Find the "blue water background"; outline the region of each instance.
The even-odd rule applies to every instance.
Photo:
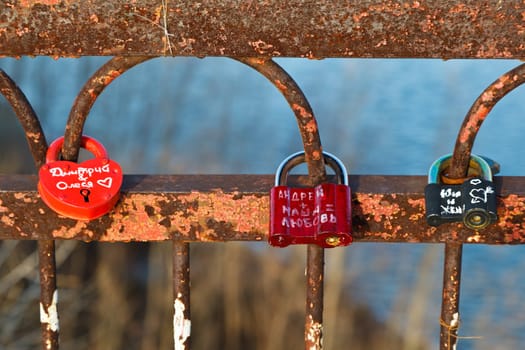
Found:
[[[239,62],[223,58],[158,58],[137,66],[110,85],[97,101],[86,124],[85,133],[96,137],[104,143],[112,157],[120,162],[126,173],[272,173],[283,158],[302,147],[294,116],[283,97],[265,78]],[[279,58],[278,62],[286,69],[302,88],[317,116],[324,149],[339,156],[347,166],[350,174],[393,174],[422,175],[427,173],[429,164],[438,157],[452,151],[459,127],[466,113],[478,95],[493,81],[521,62],[502,60],[391,60],[329,59],[318,61]],[[380,318],[404,334],[419,333],[434,347],[438,340],[441,293],[443,247],[439,245],[363,244],[353,245],[345,251],[347,284],[357,301],[369,304]],[[525,344],[525,306],[521,292],[524,288],[521,270],[525,266],[524,247],[465,246],[461,298],[461,336],[483,336],[479,339],[460,339],[460,349],[518,349]],[[6,58],[0,60],[0,67],[10,74],[26,94],[40,117],[49,141],[62,135],[72,102],[85,81],[108,58],[54,59],[40,57],[17,60]],[[493,158],[501,164],[501,174],[525,176],[525,159],[521,155],[525,106],[523,87],[517,89],[499,102],[481,127],[473,152]],[[423,308],[423,318],[414,324],[410,319],[412,309],[418,305]],[[327,274],[330,275],[332,251],[327,253]],[[416,304],[417,291],[424,294],[423,302]]]

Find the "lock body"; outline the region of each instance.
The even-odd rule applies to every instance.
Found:
[[[349,245],[352,241],[351,230],[351,199],[350,187],[346,184],[324,183],[314,187],[291,187],[284,185],[278,185],[272,188],[270,194],[270,226],[269,243],[273,246],[283,247],[293,244],[315,244],[327,248]]]
[[[450,155],[441,158],[433,164],[429,173],[429,179],[430,183],[426,186],[425,191],[426,218],[429,225],[436,226],[449,222],[463,222],[466,227],[475,230],[480,230],[497,221],[497,200],[490,167],[484,159],[478,156],[472,155],[471,160],[471,164],[473,161],[474,172],[483,175],[474,177],[468,178],[461,184],[446,184],[438,182],[439,176],[449,160],[451,156]]]
[[[108,213],[118,200],[123,177],[120,165],[114,161],[108,158],[105,148],[96,140],[87,136],[82,136],[81,146],[94,154],[95,158],[79,163],[57,160],[63,143],[63,137],[56,140],[49,146],[46,158],[46,164],[40,168],[39,173],[38,191],[45,204],[57,213],[67,217],[79,220],[91,220]]]

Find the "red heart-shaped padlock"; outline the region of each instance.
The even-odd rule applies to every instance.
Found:
[[[50,145],[46,155],[46,164],[39,169],[39,177],[38,190],[43,201],[54,211],[67,217],[80,220],[91,220],[108,213],[118,200],[123,177],[120,165],[114,161],[109,159],[106,151],[103,145],[95,139],[87,136],[82,136],[81,146],[95,155],[95,158],[79,163],[57,160],[64,141],[63,137],[58,138]]]

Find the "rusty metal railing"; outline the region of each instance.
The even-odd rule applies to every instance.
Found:
[[[125,175],[121,200],[110,216],[83,223],[56,215],[40,201],[36,188],[37,178],[32,175],[0,175],[0,198],[5,216],[11,219],[0,222],[0,239],[34,240],[41,238],[107,242],[160,241],[178,240],[188,242],[263,241],[267,238],[269,201],[268,191],[274,184],[274,175]],[[525,231],[522,214],[516,207],[525,200],[525,181],[522,177],[502,176],[495,177],[495,185],[498,196],[498,213],[501,221],[482,234],[466,228],[458,223],[431,227],[425,222],[424,188],[427,183],[427,176],[407,176],[349,175],[349,183],[353,191],[353,234],[355,242],[390,243],[444,243],[448,242],[470,244],[525,244]],[[206,219],[220,219],[221,226],[207,225]],[[55,215],[52,221],[47,217]],[[200,207],[194,203],[203,203]]]
[[[58,323],[57,302],[58,297],[56,277],[55,246],[54,241],[50,239],[38,239],[38,245],[39,267],[41,286],[40,305],[40,316],[42,331],[42,342],[45,347],[51,349],[58,348],[58,331],[59,327]],[[13,109],[23,127],[35,164],[37,168],[41,166],[45,163],[45,156],[47,149],[47,142],[38,118],[31,105],[23,93],[5,72],[0,69],[0,91],[5,97]]]
[[[49,221],[49,216],[54,214],[40,202],[36,187],[36,176],[0,176],[0,199],[5,210],[2,215],[11,219],[1,223],[0,239],[41,239],[48,241],[59,239],[73,239],[104,242],[155,241],[174,240],[174,299],[176,326],[175,332],[184,343],[184,320],[189,320],[189,277],[184,277],[188,272],[189,256],[186,252],[188,242],[203,241],[260,241],[266,239],[268,224],[268,191],[273,186],[274,176],[253,175],[249,176],[208,175],[152,176],[126,176],[120,204],[116,207],[109,220],[101,219],[80,225],[74,220],[58,217]],[[354,241],[362,242],[446,243],[447,247],[461,248],[461,244],[523,244],[525,240],[522,213],[515,211],[516,204],[525,202],[525,179],[518,177],[496,177],[496,186],[499,200],[498,210],[502,223],[491,227],[486,233],[480,234],[464,228],[458,224],[451,224],[436,228],[429,227],[425,222],[424,199],[423,190],[427,181],[424,176],[352,176],[349,181],[354,193]],[[453,294],[454,289],[459,291],[461,261],[452,261],[443,275],[456,277],[448,280],[455,281],[453,287],[445,285],[445,289],[454,296],[452,303],[459,304],[459,293]],[[457,311],[451,309],[441,318],[449,326]],[[222,222],[221,227],[209,227],[202,223],[219,218]],[[447,343],[454,338],[448,332],[458,330],[446,326],[444,336]],[[196,207],[195,202],[208,204],[202,207]],[[168,207],[166,203],[179,203]],[[183,309],[183,314],[175,312]]]
[[[287,100],[296,117],[303,143],[309,175],[308,183],[312,186],[324,181],[326,174],[317,122],[306,98],[295,82],[281,67],[271,60],[256,58],[238,58],[239,61],[253,68],[264,76],[278,88]],[[115,57],[93,74],[81,90],[74,103],[67,123],[61,157],[65,160],[75,161],[78,156],[84,125],[91,108],[102,91],[116,78],[131,68],[149,59],[147,56]],[[322,248],[312,245],[307,247],[307,277],[305,342],[309,348],[321,348],[322,340],[323,283],[324,277],[324,254]],[[56,287],[56,269],[54,259],[54,244],[52,239],[45,239],[41,244],[40,260],[41,264],[42,303],[41,316],[43,331],[43,342],[48,349],[58,348],[58,316],[56,312],[50,317],[50,310],[56,311],[57,296]],[[173,264],[175,276],[177,280],[174,284],[174,339],[176,348],[183,348],[190,343],[189,333],[184,325],[189,318],[189,245],[174,240]],[[41,128],[35,131],[32,124],[26,125],[28,120],[40,127],[38,119],[25,98],[18,88],[6,74],[2,72],[5,87],[2,91],[11,103],[22,124],[27,135],[37,134],[39,140],[43,140],[44,146],[31,148],[39,168],[44,162],[44,158],[37,158],[47,147]],[[27,107],[24,109],[16,108],[19,104]]]
[[[1,2],[0,55],[11,56],[29,55],[70,56],[99,55],[116,56],[97,71],[85,84],[72,107],[64,134],[63,160],[77,159],[84,124],[91,108],[99,95],[114,79],[136,65],[157,56],[229,56],[253,68],[273,83],[287,100],[296,118],[306,154],[310,184],[315,185],[325,179],[321,142],[314,114],[306,98],[290,76],[269,58],[282,56],[315,58],[334,57],[525,58],[525,47],[522,42],[524,4],[499,1],[480,5],[478,1],[413,1],[405,3],[369,0],[350,6],[347,1],[247,1],[240,4],[217,0],[201,3],[141,0],[130,3],[111,1],[14,1]],[[204,175],[182,176],[125,176],[121,200],[110,216],[84,223],[58,216],[44,205],[37,194],[35,176],[3,175],[0,179],[0,199],[1,203],[0,239],[38,240],[40,266],[42,342],[44,349],[58,349],[58,318],[54,240],[63,239],[110,242],[121,241],[173,241],[174,342],[176,350],[190,347],[190,266],[189,245],[195,241],[266,240],[268,224],[268,192],[273,184],[273,176],[220,176]],[[354,241],[445,243],[440,349],[455,349],[458,336],[462,244],[525,244],[522,212],[516,212],[516,204],[525,201],[525,179],[521,177],[499,177],[495,179],[500,221],[481,234],[454,223],[432,228],[426,224],[423,191],[427,179],[419,176],[349,176],[353,194]],[[504,75],[483,92],[471,108],[459,133],[449,172],[449,178],[464,178],[476,132],[494,104],[507,93],[525,81],[524,70],[522,65]],[[316,246],[308,246],[305,327],[305,348],[322,349],[323,310],[324,250]],[[0,91],[12,106],[24,129],[37,168],[44,163],[47,144],[36,114],[22,92],[4,72],[0,70]],[[202,224],[219,217],[222,224],[218,227]]]
[[[464,179],[467,175],[471,153],[476,136],[482,123],[497,102],[511,91],[525,82],[525,65],[520,65],[503,75],[484,90],[471,107],[466,116],[459,131],[447,176],[451,179]],[[447,241],[445,245],[445,256],[443,286],[443,301],[441,313],[441,335],[440,340],[442,348],[455,348],[457,339],[457,331],[459,327],[459,309],[462,253],[462,244]]]
[[[138,0],[131,3],[116,1],[93,1],[71,0],[67,1],[14,0],[0,2],[0,11],[6,24],[0,27],[0,55],[42,55],[62,57],[93,56],[169,56],[283,57],[302,57],[318,59],[329,57],[444,58],[525,58],[525,48],[522,44],[524,3],[514,1],[492,1],[481,3],[475,0],[452,1],[426,0],[405,1],[365,0],[353,3],[343,0],[280,0],[234,2],[227,0],[212,0],[196,4],[192,2],[167,0]]]

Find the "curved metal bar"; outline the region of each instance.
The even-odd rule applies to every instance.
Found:
[[[275,86],[276,86],[285,98],[295,114],[303,142],[310,180],[312,185],[317,184],[325,180],[326,173],[325,167],[322,155],[322,147],[318,129],[318,125],[311,107],[308,101],[300,88],[290,75],[281,67],[271,59],[255,58],[234,58],[237,60],[251,67],[263,75]]]
[[[296,83],[281,67],[271,60],[251,58],[237,58],[237,60],[255,69],[269,79],[281,92],[288,102],[296,116],[303,141],[311,181],[318,183],[324,180],[325,170],[322,154],[322,148],[317,123],[312,110],[306,98]],[[115,57],[105,64],[96,72],[90,78],[83,87],[76,99],[70,112],[65,132],[65,138],[62,150],[62,157],[67,160],[75,160],[78,155],[81,137],[85,122],[93,104],[105,88],[117,77],[134,66],[151,58],[144,56],[134,56],[132,57]]]
[[[288,102],[296,117],[303,143],[309,176],[310,184],[315,185],[325,181],[326,171],[322,153],[322,147],[317,123],[311,106],[300,88],[290,75],[276,63],[270,59],[252,58],[235,58],[239,61],[251,67],[266,77],[274,85],[279,89]],[[305,328],[305,349],[322,350],[324,295],[324,248],[314,245],[308,245],[307,249],[306,286],[306,305]]]
[[[153,58],[144,56],[132,56],[130,57],[114,57],[106,63],[92,75],[82,88],[74,102],[68,118],[64,136],[64,144],[62,148],[62,158],[66,160],[73,161],[77,159],[80,147],[83,130],[87,117],[93,105],[98,97],[109,84],[122,74],[131,68],[147,60]]]
[[[454,150],[446,176],[451,179],[460,179],[467,176],[473,145],[478,132],[483,122],[496,103],[508,93],[525,82],[525,63],[506,73],[486,88],[473,104],[465,117],[457,137]],[[462,259],[462,244],[450,242],[445,244],[445,250],[443,280],[443,297],[441,309],[440,349],[448,349],[455,348],[458,336],[459,318],[460,283]]]
[[[311,107],[301,90],[295,82],[281,67],[271,60],[248,58],[238,58],[237,60],[253,68],[272,82],[281,92],[288,102],[294,113],[301,133],[309,175],[309,179],[312,185],[322,182],[326,178],[326,173],[318,127]],[[98,70],[83,87],[72,107],[66,127],[64,144],[62,150],[62,157],[67,160],[76,160],[80,146],[80,142],[84,125],[88,114],[95,101],[103,90],[107,86],[117,77],[134,66],[147,60],[152,57],[115,57]],[[324,262],[324,250],[316,246],[309,246],[307,256],[307,310],[305,338],[309,348],[321,349],[323,298]],[[178,295],[176,290],[173,294]]]
[[[457,137],[449,171],[448,172],[448,177],[453,178],[462,178],[466,176],[471,153],[476,136],[483,122],[496,103],[508,93],[525,82],[525,64],[522,64],[517,67],[507,72],[487,87],[476,100],[466,115]]]
[[[62,157],[67,160],[73,161],[77,159],[82,138],[83,130],[87,117],[93,105],[100,94],[113,80],[133,67],[154,57],[138,56],[136,57],[114,57],[93,74],[80,91],[72,107],[66,127],[62,149]],[[189,343],[189,322],[190,317],[189,292],[189,243],[173,241],[173,284],[174,306],[174,336],[175,348],[185,348]]]
[[[59,339],[59,328],[57,308],[57,288],[56,275],[55,242],[52,240],[38,240],[39,272],[39,276],[41,285],[40,296],[40,316],[41,324],[42,346],[47,349],[54,350],[58,349]],[[47,148],[47,142],[39,120],[34,110],[25,95],[8,75],[4,71],[0,69],[0,91],[12,107],[24,130],[29,147],[36,167],[39,168],[45,163]]]
[[[45,163],[45,156],[47,149],[47,144],[44,133],[38,118],[34,110],[25,95],[11,78],[0,68],[0,93],[4,96],[11,106],[14,111],[24,130],[29,147],[37,169]]]

